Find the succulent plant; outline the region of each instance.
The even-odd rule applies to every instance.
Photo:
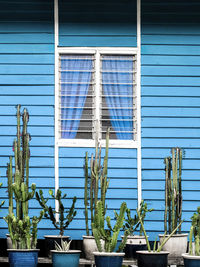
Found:
[[[119,234],[123,227],[125,212],[127,207],[125,202],[122,203],[120,209],[119,215],[117,216],[115,224],[113,228],[111,224],[111,219],[108,215],[105,219],[104,209],[102,202],[103,201],[98,201],[97,204],[97,211],[95,215],[94,221],[92,224],[93,235],[94,235],[97,246],[99,252],[105,251],[106,252],[112,252],[114,251],[116,247]],[[129,234],[129,230],[126,230],[124,236],[124,237],[117,251],[118,252],[122,251],[126,244],[127,238]],[[101,240],[105,241],[104,242],[104,249],[102,246]],[[107,228],[105,230],[105,220],[107,224]]]
[[[192,218],[191,216],[192,222],[189,237],[189,254],[191,255],[200,256],[200,207],[198,207],[197,210],[197,212],[193,214]],[[193,244],[192,246],[193,236],[194,238],[194,254],[193,251]]]
[[[61,245],[59,245],[55,240],[55,250],[58,251],[62,251],[66,252],[69,251],[70,245],[72,241],[71,239],[68,243],[68,241],[63,241],[63,239],[61,239]]]
[[[4,205],[5,201],[2,201],[0,204],[0,208]],[[1,188],[3,184],[1,182],[0,184],[0,188]]]
[[[56,193],[56,195],[54,195],[52,190],[49,190],[49,194],[53,199],[58,201],[58,211],[56,211],[56,209],[52,207],[47,205],[49,198],[44,198],[42,189],[41,191],[40,189],[38,194],[38,192],[36,192],[36,198],[42,208],[43,208],[44,212],[44,217],[50,219],[55,228],[59,230],[60,237],[64,235],[64,230],[68,228],[69,225],[72,221],[76,215],[75,206],[76,201],[76,197],[73,198],[73,202],[72,203],[71,208],[66,210],[62,201],[62,200],[66,198],[67,194],[62,195],[62,193],[60,189],[58,189]],[[59,219],[57,222],[56,214],[58,214]]]
[[[15,162],[15,170],[13,173],[13,161],[11,156],[7,167],[8,189],[9,205],[9,214],[4,218],[8,225],[9,232],[12,242],[13,248],[28,249],[36,247],[37,239],[37,226],[43,216],[44,212],[42,210],[39,216],[34,216],[31,220],[28,214],[29,209],[28,202],[33,198],[35,194],[36,186],[34,183],[31,186],[31,191],[29,191],[29,165],[30,153],[29,146],[30,136],[27,131],[27,127],[29,119],[28,111],[24,108],[23,114],[20,113],[20,104],[17,107],[17,139],[14,140],[13,146]],[[13,207],[13,201],[17,202],[15,210]],[[20,121],[22,115],[22,117],[23,124],[21,128]]]
[[[176,148],[172,148],[172,157],[167,157],[164,159],[165,167],[165,205],[164,222],[164,226],[165,232],[169,232],[170,233],[176,228],[178,224],[180,224],[179,231],[180,234],[181,232],[181,223],[180,225],[182,214],[182,183],[181,179],[182,171],[182,160],[183,154],[182,149],[181,149],[177,147]],[[167,227],[167,223],[168,221],[168,225]]]
[[[90,162],[90,174],[89,171],[89,165],[88,152],[86,152],[85,157],[85,163],[84,167],[85,173],[85,188],[84,192],[85,218],[86,230],[86,234],[89,235],[89,218],[88,214],[90,210],[91,224],[94,222],[94,218],[97,211],[96,209],[97,203],[99,199],[99,186],[100,188],[100,199],[102,203],[103,209],[105,215],[107,207],[105,203],[106,197],[106,193],[109,185],[109,181],[107,177],[108,161],[109,138],[109,128],[106,134],[106,141],[105,156],[103,162],[103,167],[101,164],[101,147],[97,141],[96,140],[95,156],[92,154]]]

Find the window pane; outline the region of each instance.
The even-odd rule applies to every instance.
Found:
[[[129,56],[105,55],[101,57],[102,89],[102,97],[101,95],[102,103],[102,137],[105,138],[105,134],[107,127],[111,127],[111,139],[130,140],[134,140],[134,102],[135,80],[135,56]]]
[[[94,84],[93,80],[94,60],[92,55],[61,55],[60,60],[60,137],[70,139],[82,139],[80,138],[91,139],[92,137],[92,131],[93,127],[92,123],[93,119],[93,94],[94,90],[93,85]]]

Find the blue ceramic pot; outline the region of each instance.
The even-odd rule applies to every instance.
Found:
[[[37,249],[29,249],[31,250],[26,249],[22,250],[23,249],[8,249],[9,259],[9,263],[10,267],[36,267],[38,262],[38,254],[39,250]]]
[[[79,250],[70,250],[66,252],[64,251],[59,251],[53,250],[51,251],[52,257],[52,263],[53,267],[78,267],[79,265],[80,253],[82,252]]]
[[[182,254],[184,261],[184,266],[187,267],[199,267],[200,265],[200,256],[195,256],[187,254],[189,253],[185,253],[183,254]]]
[[[167,267],[168,265],[168,256],[169,252],[165,251],[157,252],[139,251],[137,251],[138,258],[137,256],[138,262],[138,267]]]
[[[123,258],[125,254],[126,253],[114,253],[98,252],[94,252],[95,259],[95,263],[96,267],[120,267],[122,266]]]

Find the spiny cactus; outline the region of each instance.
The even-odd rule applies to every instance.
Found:
[[[96,211],[97,211],[95,215],[94,221],[92,224],[92,228],[98,250],[101,252],[104,250],[106,252],[113,252],[115,249],[117,244],[117,240],[120,232],[122,229],[124,221],[125,212],[127,207],[125,202],[122,203],[120,209],[119,215],[117,217],[114,227],[112,227],[110,218],[108,215],[105,219],[104,213],[104,209],[102,201],[98,201],[97,204]],[[129,231],[125,231],[125,234],[123,240],[119,246],[118,251],[122,251],[126,243],[128,234],[129,234]],[[105,241],[104,242],[104,248],[102,248],[101,240]],[[107,224],[107,229],[105,229],[104,224],[105,220]]]
[[[192,241],[194,236],[195,251],[195,255],[198,256],[200,256],[200,207],[198,207],[197,210],[197,212],[193,214],[192,218],[191,216],[192,221],[191,230],[190,228],[189,243],[189,254],[192,255],[193,255],[193,250]]]
[[[182,158],[183,154],[182,149],[178,148],[172,148],[172,157],[167,157],[164,159],[165,167],[165,203],[164,224],[165,232],[167,232],[171,233],[181,221],[182,213],[182,186],[181,182],[182,168]],[[179,233],[181,233],[181,224],[179,228]],[[168,223],[168,228],[167,225],[167,221]]]
[[[101,164],[101,147],[100,147],[98,142],[96,142],[95,155],[91,154],[90,167],[90,175],[89,172],[89,167],[88,152],[86,152],[85,159],[85,163],[84,167],[85,173],[85,185],[84,196],[85,214],[86,234],[89,235],[88,211],[90,211],[91,219],[91,225],[94,221],[94,217],[96,213],[96,209],[97,201],[99,200],[98,195],[99,197],[99,183],[100,185],[100,199],[102,203],[103,209],[105,215],[107,207],[105,203],[106,197],[106,193],[109,185],[109,181],[107,177],[108,161],[109,139],[109,130],[110,132],[109,128],[106,134],[106,143],[105,154],[103,162],[103,167]]]
[[[76,215],[76,211],[73,209],[75,209],[76,197],[73,198],[73,201],[70,209],[66,211],[66,217],[65,214],[65,210],[64,206],[62,202],[62,199],[65,199],[67,195],[65,193],[62,197],[62,193],[60,189],[58,189],[56,193],[56,195],[54,195],[52,190],[49,190],[49,194],[53,199],[58,201],[58,204],[59,208],[57,212],[53,207],[47,205],[49,198],[44,198],[42,189],[41,191],[40,189],[38,194],[38,192],[36,192],[36,198],[40,205],[43,209],[45,214],[44,213],[44,217],[50,219],[55,228],[59,230],[59,233],[62,237],[64,234],[64,230],[68,228],[69,225],[72,221]],[[56,220],[56,214],[59,214],[59,221]]]
[[[143,231],[140,223],[138,215],[135,214],[133,218],[131,217],[131,213],[130,209],[127,208],[126,211],[125,224],[123,228],[125,229],[129,229],[130,233],[130,235],[134,235],[133,234],[137,229],[140,225],[140,229],[139,231],[141,236]],[[144,222],[145,216],[146,218],[146,213],[149,212],[153,211],[153,209],[148,209],[147,205],[148,204],[143,201],[145,200],[142,200],[140,204],[140,208],[139,211],[142,222]]]
[[[2,201],[0,204],[0,209],[2,207],[5,202],[6,201]],[[0,189],[2,187],[2,183],[0,183]]]
[[[17,107],[17,139],[14,140],[13,146],[15,162],[15,170],[13,173],[13,167],[12,158],[11,156],[7,165],[8,190],[9,204],[9,214],[4,218],[8,225],[9,232],[12,242],[13,248],[21,248],[23,249],[28,248],[28,249],[36,247],[37,239],[37,225],[42,218],[44,213],[45,212],[41,211],[39,217],[33,217],[32,222],[28,214],[28,201],[34,197],[36,188],[35,184],[31,184],[31,191],[29,191],[29,165],[30,153],[29,146],[30,136],[27,131],[27,125],[29,120],[29,116],[28,112],[25,108],[22,115],[20,112],[20,104]],[[14,199],[16,203],[16,208],[14,213],[13,204]],[[21,127],[20,123],[21,115],[22,117],[23,124]]]

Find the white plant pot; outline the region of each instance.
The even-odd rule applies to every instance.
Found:
[[[128,235],[126,244],[129,245],[145,245],[146,243],[146,241],[145,236],[133,235],[134,236],[129,236]]]
[[[188,234],[175,234],[174,236],[173,234],[163,247],[162,250],[165,251],[169,251],[170,254],[168,255],[171,257],[179,257],[184,253],[186,253],[187,249]],[[159,235],[160,243],[162,243],[164,235]],[[170,235],[166,235],[165,238],[166,238]]]
[[[83,236],[83,247],[85,254],[86,259],[90,260],[94,260],[94,256],[93,253],[98,251],[97,244],[96,246],[95,238],[92,236]],[[104,247],[104,242],[105,241],[101,240],[102,247]]]

